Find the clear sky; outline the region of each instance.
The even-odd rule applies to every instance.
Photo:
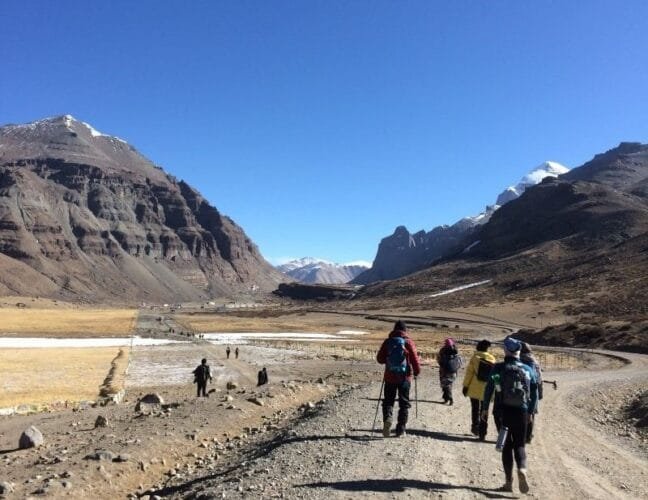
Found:
[[[648,1],[403,1],[139,0],[135,1],[1,0],[0,5],[0,123],[21,123],[68,112],[103,132],[124,138],[157,164],[200,190],[218,209],[239,223],[272,263],[287,257],[315,256],[339,262],[373,259],[380,239],[402,224],[415,231],[453,222],[463,216],[479,213],[503,188],[518,181],[529,169],[548,159],[574,167],[623,141],[648,142]]]

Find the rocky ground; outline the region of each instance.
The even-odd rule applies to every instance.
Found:
[[[497,492],[503,481],[499,454],[493,449],[494,431],[492,425],[487,442],[481,443],[468,433],[469,402],[460,396],[453,407],[442,405],[434,377],[424,376],[419,381],[418,418],[413,407],[407,437],[383,439],[379,434],[380,416],[375,431],[372,426],[380,386],[376,383],[348,388],[312,408],[307,408],[275,437],[259,436],[254,442],[244,446],[224,464],[219,462],[217,448],[207,457],[208,473],[192,473],[186,478],[170,480],[163,488],[148,492],[150,497],[197,498],[347,498],[361,496],[391,497],[401,492],[411,497],[494,498],[514,498],[520,495]],[[537,498],[639,498],[648,486],[648,446],[635,433],[617,432],[617,425],[610,422],[598,423],[602,414],[619,415],[620,408],[648,378],[645,358],[636,357],[633,364],[613,371],[547,373],[547,378],[558,380],[558,390],[546,390],[534,442],[528,447],[531,490],[529,496]]]

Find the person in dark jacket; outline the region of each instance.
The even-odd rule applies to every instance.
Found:
[[[529,344],[525,342],[521,342],[520,361],[533,369],[535,373],[536,377],[538,392],[538,401],[543,399],[543,391],[542,372],[540,364],[534,355]],[[532,440],[535,420],[538,413],[539,403],[535,409],[529,420],[527,430],[526,443],[530,444]]]
[[[377,361],[381,364],[385,364],[384,381],[383,422],[383,437],[389,437],[391,432],[393,409],[397,393],[399,402],[399,409],[396,430],[396,437],[405,436],[408,417],[408,411],[411,406],[409,396],[411,385],[412,376],[417,377],[420,372],[420,360],[414,343],[407,334],[407,328],[405,323],[400,320],[395,323],[393,330],[381,346],[377,354]]]
[[[207,359],[203,358],[200,365],[194,369],[193,373],[194,375],[194,381],[197,385],[197,397],[203,396],[204,397],[208,397],[206,389],[207,382],[212,380],[213,378],[211,374],[210,368],[207,364]]]
[[[499,411],[493,413],[500,416],[496,421],[498,428],[506,427],[508,432],[502,453],[502,461],[505,474],[505,483],[501,490],[508,492],[513,492],[513,465],[514,457],[518,468],[519,491],[526,494],[529,490],[527,471],[527,460],[525,447],[528,423],[536,408],[538,395],[536,375],[531,368],[520,361],[521,342],[511,337],[507,337],[504,342],[504,362],[496,363],[491,371],[491,375],[485,389],[482,407],[482,418],[487,418],[489,405],[495,393],[495,405],[499,407]],[[524,397],[518,397],[519,389],[523,389]],[[516,384],[510,385],[509,380],[515,380]],[[516,391],[508,391],[511,387]]]
[[[457,376],[457,372],[462,365],[462,360],[459,354],[454,341],[452,338],[446,338],[443,346],[439,351],[437,355],[437,361],[439,365],[439,375],[440,385],[442,389],[442,396],[444,403],[453,404],[452,386]]]

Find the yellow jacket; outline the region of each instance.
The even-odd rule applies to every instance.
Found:
[[[467,387],[468,391],[467,395],[469,398],[481,400],[483,399],[484,392],[487,381],[480,381],[477,377],[477,373],[480,360],[483,359],[488,362],[495,363],[496,359],[490,352],[476,351],[472,357],[466,368],[463,383],[463,387]]]

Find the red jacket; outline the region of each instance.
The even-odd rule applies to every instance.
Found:
[[[420,372],[420,360],[414,343],[409,337],[405,331],[396,330],[390,333],[388,338],[397,337],[401,337],[405,339],[405,355],[408,367],[408,371],[406,375],[401,375],[391,372],[386,369],[384,375],[384,381],[390,383],[399,384],[406,380],[411,381],[413,375],[418,376]],[[377,361],[381,364],[386,364],[388,355],[387,348],[388,339],[386,339],[381,346],[377,354]]]

